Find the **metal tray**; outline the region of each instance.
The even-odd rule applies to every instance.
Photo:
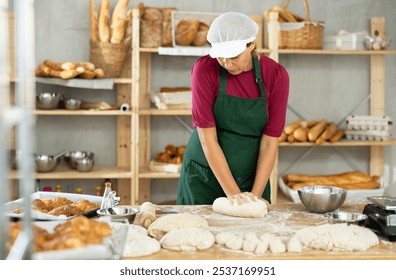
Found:
[[[396,209],[396,197],[382,196],[369,196],[371,197],[367,197],[367,199],[377,205],[386,210],[391,210],[395,211]]]

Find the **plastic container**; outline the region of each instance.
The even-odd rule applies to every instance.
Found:
[[[334,50],[365,50],[365,43],[364,43],[366,36],[362,34],[352,34],[354,33],[346,35],[326,36],[323,39],[323,43],[322,47],[323,49]]]

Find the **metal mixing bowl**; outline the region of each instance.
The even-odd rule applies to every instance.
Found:
[[[298,194],[301,201],[308,210],[312,212],[319,213],[332,212],[339,208],[345,201],[347,194],[346,190],[338,187],[328,186],[306,186],[298,189]]]
[[[64,105],[67,110],[76,110],[80,109],[81,105],[81,100],[72,98],[68,98],[64,100]]]
[[[39,93],[36,97],[36,107],[39,109],[55,109],[59,107],[60,102],[62,98],[62,94],[58,93],[50,93],[44,92],[46,93]]]
[[[60,161],[60,157],[55,158],[55,157],[51,155],[41,154],[35,154],[34,157],[35,161],[36,169],[38,172],[50,172],[54,170],[58,165]]]
[[[76,169],[77,163],[76,164],[77,159],[89,158],[93,160],[94,158],[94,154],[93,152],[78,150],[74,150],[76,151],[72,151],[68,152],[63,156],[68,166],[73,169]]]
[[[131,225],[134,222],[136,215],[139,211],[139,209],[131,206],[116,206],[111,208],[105,209],[99,209],[97,210],[97,214],[101,216],[106,216],[111,218],[111,221],[124,221],[126,218]]]
[[[88,172],[92,169],[94,165],[94,161],[93,158],[85,157],[83,158],[76,159],[76,169],[80,172]]]
[[[344,212],[338,211],[340,212],[328,212],[323,215],[328,219],[329,223],[340,223],[355,224],[360,225],[360,223],[366,219],[367,219],[367,215],[361,213],[355,212]]]

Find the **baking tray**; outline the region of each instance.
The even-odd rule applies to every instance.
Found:
[[[74,202],[82,199],[86,199],[101,206],[102,196],[97,196],[91,195],[70,193],[54,192],[43,192],[39,191],[41,192],[36,192],[31,195],[31,200],[38,199],[52,199],[62,197],[64,197]],[[6,215],[11,218],[15,218],[16,219],[24,217],[24,212],[19,214],[13,213],[11,212],[17,209],[24,207],[24,197],[16,200],[9,202],[5,204],[6,210]],[[76,216],[67,217],[64,215],[57,216],[51,215],[37,211],[31,209],[31,215],[32,219],[48,221],[49,220],[67,220],[72,218]],[[96,216],[96,209],[92,209],[83,214],[88,217]]]
[[[367,199],[377,205],[386,210],[390,210],[395,211],[396,209],[396,197],[382,196],[369,196],[371,197],[367,197]]]

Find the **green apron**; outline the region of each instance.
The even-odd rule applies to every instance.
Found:
[[[242,192],[251,192],[255,177],[258,157],[263,130],[267,123],[266,102],[266,94],[262,80],[260,67],[257,56],[253,56],[253,63],[256,80],[261,92],[261,97],[254,99],[250,99],[233,96],[226,94],[227,72],[223,67],[220,67],[220,83],[219,92],[213,108],[216,124],[217,135],[219,144],[224,154],[232,174],[235,179],[237,184]],[[177,197],[177,204],[182,205],[211,205],[216,198],[226,196],[224,192],[210,168],[203,151],[196,128],[195,128],[188,143],[184,155],[178,188]],[[268,181],[262,197],[270,202],[270,186]]]

